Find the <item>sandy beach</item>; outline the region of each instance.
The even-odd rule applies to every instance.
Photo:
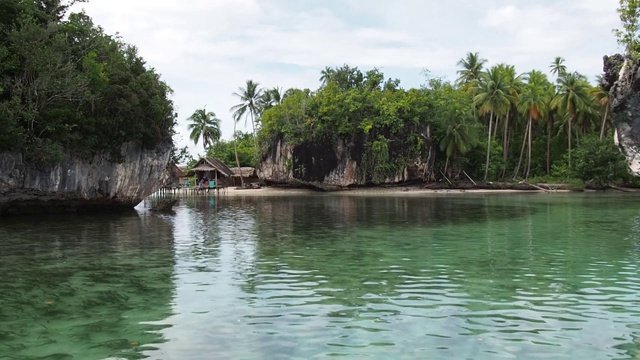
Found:
[[[417,186],[381,187],[359,188],[328,192],[321,192],[308,189],[289,188],[279,187],[263,187],[259,189],[242,189],[230,188],[221,194],[221,196],[290,196],[327,194],[338,195],[361,196],[376,196],[383,195],[406,196],[414,196],[452,194],[452,195],[469,194],[498,194],[521,193],[565,193],[571,190],[538,190],[490,189],[429,189]]]

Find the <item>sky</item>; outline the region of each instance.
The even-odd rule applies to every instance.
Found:
[[[455,81],[458,61],[470,52],[478,52],[491,65],[499,63],[513,64],[520,73],[536,69],[548,72],[550,64],[556,56],[562,56],[569,71],[578,71],[592,80],[602,72],[602,56],[621,52],[611,29],[619,27],[618,0],[446,0],[322,0],[89,0],[74,7],[73,11],[83,10],[110,35],[119,34],[124,41],[138,47],[139,53],[175,91],[172,97],[178,116],[177,134],[173,139],[179,148],[187,146],[194,157],[204,154],[201,141],[197,146],[188,138],[187,118],[196,110],[204,108],[215,113],[221,120],[222,138],[229,140],[234,132],[230,108],[240,102],[233,94],[251,78],[263,87],[300,88],[318,89],[321,69],[347,64],[364,72],[375,67],[381,70],[387,78],[399,78],[404,88],[418,87],[425,83],[424,69],[428,69],[431,76]],[[239,129],[248,131],[252,125],[240,123]]]

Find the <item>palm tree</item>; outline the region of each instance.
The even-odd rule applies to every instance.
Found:
[[[609,113],[610,99],[609,92],[604,89],[601,84],[601,81],[598,81],[598,85],[590,89],[591,94],[595,100],[600,106],[602,108],[604,108],[604,113],[601,125],[599,138],[602,140],[604,136],[607,121]]]
[[[458,61],[457,65],[462,67],[463,69],[457,71],[458,75],[458,78],[456,82],[459,85],[466,85],[471,83],[479,78],[485,64],[486,64],[487,60],[480,57],[478,52],[473,53],[469,52],[466,56]]]
[[[444,173],[446,174],[450,159],[454,154],[458,153],[463,155],[469,151],[477,142],[477,135],[474,127],[470,125],[464,119],[458,123],[453,121],[446,126],[445,134],[440,142],[440,149],[446,153],[446,159]]]
[[[336,71],[332,68],[327,66],[326,68],[321,71],[321,76],[319,79],[322,84],[322,86],[326,86],[328,83],[332,81]]]
[[[547,109],[546,93],[544,84],[538,84],[531,81],[531,76],[540,76],[536,73],[533,74],[529,73],[529,83],[524,87],[519,99],[518,107],[521,112],[525,114],[528,118],[527,126],[524,139],[525,139],[528,145],[527,158],[527,162],[525,174],[525,181],[529,177],[531,165],[532,137],[533,127],[533,120],[537,120],[544,115]],[[513,178],[517,177],[525,143],[523,139],[523,144],[518,165]]]
[[[206,154],[207,147],[218,141],[221,136],[220,123],[220,119],[216,117],[215,113],[206,111],[206,108],[196,110],[188,119],[192,122],[187,126],[190,131],[190,139],[197,145],[200,139],[202,139],[203,146]]]
[[[564,64],[565,60],[562,56],[557,56],[552,62],[550,66],[551,72],[551,73],[556,75],[558,80],[563,76],[566,74],[567,70],[566,66]]]
[[[546,85],[544,86],[544,90],[546,94],[545,98],[547,102],[545,106],[547,110],[546,118],[547,128],[546,160],[546,174],[550,176],[551,170],[551,148],[552,136],[554,124],[554,119],[557,113],[557,109],[554,109],[551,104],[556,94],[556,86],[546,80]]]
[[[259,99],[259,110],[260,114],[276,105],[281,104],[284,98],[283,96],[282,89],[278,87],[274,87],[263,92]]]
[[[547,139],[546,162],[546,173],[549,174],[550,172],[551,137],[553,125],[553,112],[550,104],[555,94],[555,87],[549,80],[546,74],[538,70],[532,70],[526,74],[527,85],[534,84],[541,87],[544,94],[542,96],[545,102],[544,107],[545,111],[541,116],[546,120],[547,128]],[[517,171],[514,177],[514,179],[517,175]]]
[[[600,119],[600,107],[598,103],[592,95],[592,88],[586,76],[576,73],[580,82],[579,87],[583,89],[586,96],[586,106],[577,110],[575,126],[579,125],[580,132],[576,132],[576,135],[584,135],[588,133],[594,125],[597,125]],[[576,142],[579,140],[577,137]]]
[[[250,118],[252,126],[254,138],[255,154],[257,157],[258,153],[256,130],[256,122],[260,112],[259,102],[263,90],[259,87],[259,83],[255,82],[252,80],[247,80],[245,88],[240,87],[238,92],[234,92],[233,95],[239,97],[241,101],[240,103],[231,107],[231,111],[233,112],[233,117],[236,122],[240,121],[243,116],[245,119],[245,127],[247,118]]]
[[[572,131],[572,127],[578,113],[586,109],[590,100],[586,90],[588,85],[584,82],[583,78],[579,73],[566,73],[558,79],[558,91],[551,104],[553,108],[555,108],[566,114],[568,122],[567,128],[568,136],[568,161],[569,169],[571,169]]]
[[[509,93],[507,85],[498,68],[494,66],[485,73],[481,73],[479,80],[473,86],[473,90],[478,94],[473,97],[474,104],[479,107],[480,115],[490,114],[487,145],[487,151],[484,180],[487,180],[489,168],[491,148],[492,126],[494,115],[499,116],[503,114],[511,104],[512,97]]]
[[[507,89],[507,93],[511,96],[510,100],[511,104],[507,108],[504,122],[503,135],[503,160],[505,164],[505,172],[509,149],[509,126],[510,114],[512,106],[511,105],[517,106],[517,101],[523,84],[521,75],[517,75],[514,65],[498,64],[497,67],[503,76]],[[494,138],[497,134],[497,125],[494,131]]]

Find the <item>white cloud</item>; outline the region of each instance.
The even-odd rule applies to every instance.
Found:
[[[455,78],[456,62],[468,52],[478,51],[493,63],[504,62],[513,64],[522,72],[535,68],[545,70],[556,55],[566,57],[568,67],[592,76],[601,70],[601,56],[617,49],[611,29],[617,25],[616,0],[540,0],[533,2],[498,0],[404,1],[361,0],[314,2],[287,2],[279,0],[153,0],[93,0],[81,5],[107,33],[120,33],[124,40],[137,46],[141,55],[159,72],[175,92],[173,97],[179,116],[177,143],[181,146],[189,145],[193,154],[202,153],[202,148],[191,143],[186,132],[186,119],[193,111],[206,105],[223,120],[223,138],[230,138],[234,126],[228,109],[238,101],[231,95],[250,78],[266,86],[317,88],[319,73],[324,67],[348,64],[365,69],[380,67],[390,76],[398,72],[406,86],[419,86],[421,69],[428,68],[435,74]]]
[[[566,58],[568,67],[592,76],[600,72],[602,55],[615,51],[616,45],[611,30],[615,25],[616,11],[616,0],[598,0],[598,7],[594,1],[570,1],[561,6],[542,3],[531,5],[508,5],[488,10],[480,25],[497,31],[503,40],[501,44],[486,47],[487,56],[506,62],[527,65],[531,68],[548,69],[548,65],[555,56],[562,56]]]

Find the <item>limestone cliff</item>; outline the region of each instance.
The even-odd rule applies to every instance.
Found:
[[[119,163],[111,162],[107,155],[97,155],[89,160],[83,160],[70,155],[58,164],[38,168],[25,162],[20,154],[0,153],[0,215],[44,213],[75,212],[90,210],[104,210],[118,208],[132,208],[146,197],[158,189],[166,182],[168,175],[167,169],[172,147],[171,142],[166,142],[152,151],[133,144],[127,144],[122,148],[123,161]]]
[[[640,61],[617,54],[617,55],[604,57],[604,76],[602,80],[604,89],[610,91],[610,102],[614,125],[616,130],[615,135],[615,140],[620,149],[627,159],[630,170],[635,176],[640,176]]]
[[[347,187],[369,185],[371,180],[364,176],[361,163],[362,151],[356,143],[348,144],[341,140],[334,143],[304,143],[294,146],[290,144],[283,138],[271,145],[268,152],[263,158],[257,169],[259,177],[268,183],[312,187],[324,190],[334,190]],[[395,184],[424,179],[425,165],[419,163],[405,167],[377,183],[388,184]]]

